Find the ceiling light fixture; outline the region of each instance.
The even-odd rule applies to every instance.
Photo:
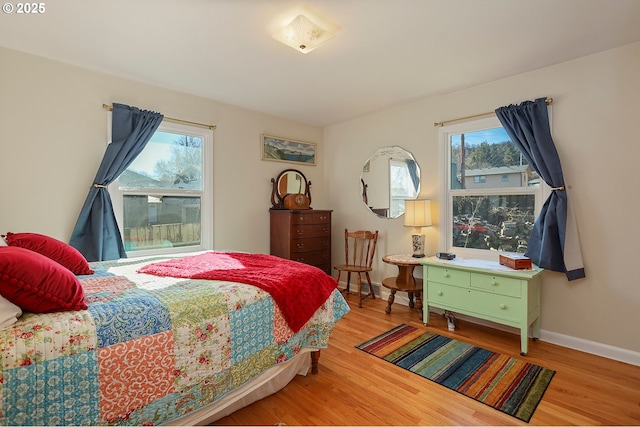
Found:
[[[301,13],[296,17],[285,27],[272,35],[275,39],[305,54],[313,50],[326,41],[334,37],[334,33],[318,25]]]

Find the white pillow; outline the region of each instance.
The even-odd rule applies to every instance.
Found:
[[[13,325],[22,314],[23,313],[20,307],[16,305],[4,298],[5,297],[0,296],[0,329],[3,329]]]
[[[5,237],[0,236],[0,246],[8,246],[4,238]]]

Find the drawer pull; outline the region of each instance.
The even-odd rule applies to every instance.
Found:
[[[499,283],[495,280],[492,280],[491,283],[492,286],[497,286],[498,284]]]
[[[298,235],[304,235],[305,231],[304,233],[304,229],[297,229],[296,232]]]
[[[500,309],[505,310],[507,308],[505,304],[500,304],[499,307]]]
[[[297,243],[296,246],[299,250],[300,249],[304,248],[304,243]]]
[[[444,275],[445,278],[449,278],[450,276],[449,272],[447,270]]]
[[[437,291],[437,295],[442,296],[443,294],[443,292],[441,291]]]

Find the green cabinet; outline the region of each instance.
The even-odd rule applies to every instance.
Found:
[[[534,266],[533,270],[513,270],[496,262],[467,259],[458,259],[450,261],[441,260],[432,257],[421,260],[423,267],[423,320],[428,324],[430,306],[518,328],[521,336],[521,354],[525,355],[528,348],[528,334],[530,326],[533,339],[539,338],[540,328],[540,298],[541,278],[543,270]]]

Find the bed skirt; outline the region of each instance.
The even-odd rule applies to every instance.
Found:
[[[311,366],[311,358],[310,353],[318,349],[304,348],[292,359],[285,363],[274,366],[255,378],[221,399],[210,405],[180,418],[174,420],[166,425],[208,425],[228,415],[257,401],[277,392],[283,388],[297,375],[307,375]]]

